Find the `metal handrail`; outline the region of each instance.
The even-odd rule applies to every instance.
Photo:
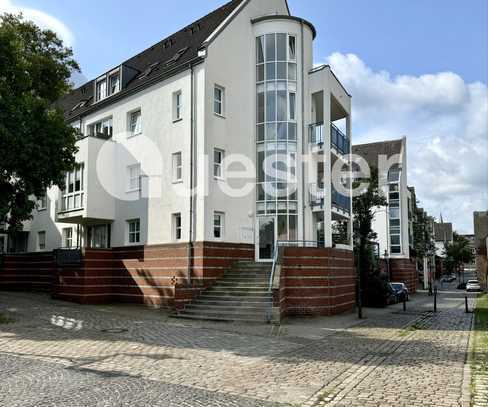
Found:
[[[279,251],[280,247],[309,247],[314,248],[323,247],[323,242],[318,241],[298,240],[291,241],[287,240],[288,241],[276,241],[274,246],[272,266],[269,282],[268,292],[272,291],[273,282],[275,273],[279,258]]]

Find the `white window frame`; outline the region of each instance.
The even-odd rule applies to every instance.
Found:
[[[88,227],[88,231],[87,235],[88,245],[91,248],[106,248],[110,247],[110,240],[111,224],[98,224],[96,225],[92,225]],[[94,233],[99,230],[103,230],[103,235],[104,241],[97,244],[95,244],[95,238],[100,237]]]
[[[224,179],[223,163],[225,158],[225,150],[217,148],[214,148],[214,155],[213,170],[213,174],[215,179]],[[220,154],[220,162],[216,162],[215,157],[216,153]]]
[[[141,187],[141,163],[131,165],[127,166],[127,177],[128,181],[127,188],[127,192],[131,192],[140,191]]]
[[[225,213],[223,212],[215,211],[213,217],[213,238],[217,240],[221,240],[224,238],[225,228]],[[216,236],[216,232],[218,228],[220,232],[220,236]],[[219,226],[216,223],[216,219],[218,218],[220,222]]]
[[[127,126],[128,130],[128,137],[133,137],[142,134],[142,113],[141,109],[137,109],[128,113],[127,122],[128,122]],[[136,119],[134,122],[134,117],[136,117]]]
[[[96,102],[98,102],[104,100],[108,95],[108,84],[107,77],[106,75],[96,80],[95,87],[95,94]],[[105,83],[104,92],[104,94],[101,93],[101,91],[99,95],[99,85],[103,83]]]
[[[296,122],[297,118],[297,93],[294,91],[289,91],[288,94],[288,117],[289,121]],[[291,99],[291,95],[294,95],[294,107],[293,116],[292,118]]]
[[[181,240],[183,236],[182,221],[181,213],[173,213],[172,216],[172,237],[174,241],[179,241]],[[178,219],[179,221],[179,226],[178,223]]]
[[[127,243],[130,245],[140,244],[141,240],[141,235],[140,218],[136,218],[138,219],[130,219],[126,221],[127,223]],[[133,225],[135,229],[131,230],[131,228]]]
[[[173,93],[173,122],[175,122],[179,121],[183,119],[183,99],[182,92],[183,91],[179,90]]]
[[[219,85],[214,85],[213,98],[213,109],[214,113],[218,116],[223,117],[225,116],[225,88]],[[219,100],[216,96],[216,90],[220,91],[220,98]],[[220,112],[218,112],[216,108],[217,103],[220,107]]]
[[[181,183],[183,180],[182,156],[182,152],[177,152],[172,154],[172,182],[175,183]]]
[[[45,193],[37,200],[36,208],[37,206],[37,211],[43,211],[47,210],[47,192],[43,192]]]
[[[37,245],[38,251],[45,251],[46,249],[47,236],[45,231],[39,231],[37,235]],[[41,240],[41,236],[43,237]]]
[[[61,212],[67,212],[80,210],[84,208],[84,163],[80,163],[76,165],[74,170],[65,174],[65,184],[64,189],[62,193],[62,205]],[[79,176],[80,185],[78,189],[76,187],[76,178],[78,174]],[[69,186],[73,183],[73,191],[69,192]],[[75,205],[76,201],[78,201],[80,205]]]
[[[99,134],[106,135],[112,137],[113,133],[113,117],[109,117],[102,120],[92,123],[88,125],[88,135],[94,137],[99,137]],[[104,130],[105,128],[109,129],[105,134]]]
[[[63,228],[62,231],[62,237],[63,241],[62,244],[64,248],[72,248],[73,246],[73,228],[71,227],[67,227],[69,228]]]
[[[115,94],[119,92],[120,90],[120,85],[121,81],[120,74],[120,70],[110,72],[107,76],[107,95],[110,96]],[[112,81],[113,77],[117,79],[117,87],[113,92],[112,89]]]

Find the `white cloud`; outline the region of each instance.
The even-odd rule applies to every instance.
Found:
[[[377,141],[407,136],[408,172],[409,184],[415,187],[422,206],[432,215],[438,217],[441,212],[445,221],[452,221],[456,230],[464,233],[473,232],[473,210],[488,210],[488,89],[485,83],[467,83],[457,74],[450,72],[413,76],[403,75],[394,77],[387,72],[374,72],[357,55],[334,53],[327,58],[329,64],[351,94],[353,102],[353,143]]]
[[[44,12],[39,10],[16,5],[10,0],[0,0],[0,13],[22,13],[26,19],[30,20],[37,24],[40,27],[44,29],[50,29],[58,34],[67,46],[73,46],[75,38],[70,29],[62,22],[58,19]]]

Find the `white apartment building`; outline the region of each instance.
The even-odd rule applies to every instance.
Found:
[[[79,131],[77,166],[66,178],[65,185],[51,187],[39,201],[26,235],[27,252],[48,251],[62,247],[87,247],[98,248],[202,242],[222,242],[255,245],[255,256],[258,261],[271,261],[276,241],[319,241],[326,247],[351,247],[351,200],[331,185],[331,166],[350,152],[351,140],[351,97],[328,66],[314,67],[313,44],[316,32],[312,24],[292,15],[285,0],[234,0],[224,6],[76,89],[59,102],[67,121]],[[397,210],[390,204],[390,216],[378,217],[376,228],[387,229],[379,243],[394,256],[408,256],[408,237],[403,214],[406,209],[406,163],[404,159],[394,179],[388,180],[390,202],[398,201]],[[406,158],[403,140],[396,142],[402,155]],[[246,163],[251,163],[252,172],[243,172]],[[194,195],[184,194],[188,189],[197,189]]]

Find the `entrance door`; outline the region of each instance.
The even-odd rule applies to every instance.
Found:
[[[274,251],[276,231],[275,218],[273,217],[258,217],[258,232],[259,230],[257,245],[257,261],[271,261],[273,257]]]

